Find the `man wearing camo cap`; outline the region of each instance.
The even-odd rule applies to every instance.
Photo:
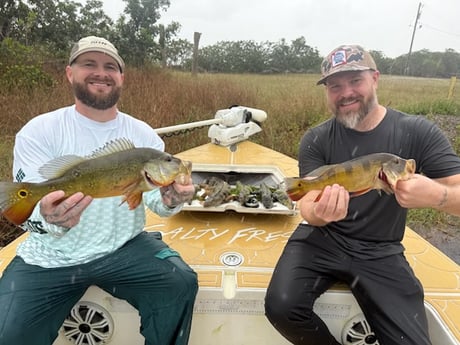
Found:
[[[401,243],[404,233],[408,208],[432,208],[460,216],[460,159],[455,153],[448,140],[438,127],[424,117],[406,114],[379,104],[376,91],[380,74],[371,55],[359,45],[341,45],[328,54],[321,65],[322,76],[317,84],[325,86],[327,102],[333,118],[307,131],[302,138],[299,149],[299,176],[304,176],[324,165],[336,164],[369,154],[383,152],[391,153],[406,159],[415,159],[417,170],[409,180],[389,186],[395,194],[381,195],[375,190],[352,198],[344,187],[334,184],[321,191],[311,191],[302,198],[299,207],[304,220],[292,234],[274,271],[266,296],[265,308],[267,317],[276,329],[293,344],[335,345],[347,339],[336,339],[313,309],[316,299],[337,282],[343,282],[348,285],[359,304],[372,330],[366,337],[366,344],[395,345],[431,345],[425,311],[423,288],[403,255],[404,248]]]

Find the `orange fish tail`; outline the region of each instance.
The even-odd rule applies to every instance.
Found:
[[[0,209],[1,213],[4,217],[15,225],[19,225],[25,222],[29,218],[33,211],[36,204],[40,200],[41,196],[37,196],[31,192],[30,187],[34,184],[26,183],[0,182]]]

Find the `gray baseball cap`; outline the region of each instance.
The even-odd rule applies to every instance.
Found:
[[[114,59],[118,64],[122,72],[125,67],[125,63],[118,53],[118,51],[112,43],[105,39],[100,37],[93,36],[89,36],[81,39],[76,43],[74,44],[70,54],[69,61],[69,66],[82,54],[88,52],[99,52],[104,53],[108,55]]]

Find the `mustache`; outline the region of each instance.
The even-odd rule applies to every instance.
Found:
[[[362,101],[362,97],[343,97],[337,101],[336,104],[341,104],[348,103],[356,101]]]
[[[114,78],[106,77],[102,78],[96,77],[87,77],[85,80],[86,83],[104,83],[110,85],[114,85],[115,83],[116,82],[112,79]]]

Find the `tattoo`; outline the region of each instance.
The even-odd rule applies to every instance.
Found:
[[[443,196],[441,201],[439,202],[438,207],[442,207],[447,203],[448,197],[448,193],[447,188],[444,188]]]

